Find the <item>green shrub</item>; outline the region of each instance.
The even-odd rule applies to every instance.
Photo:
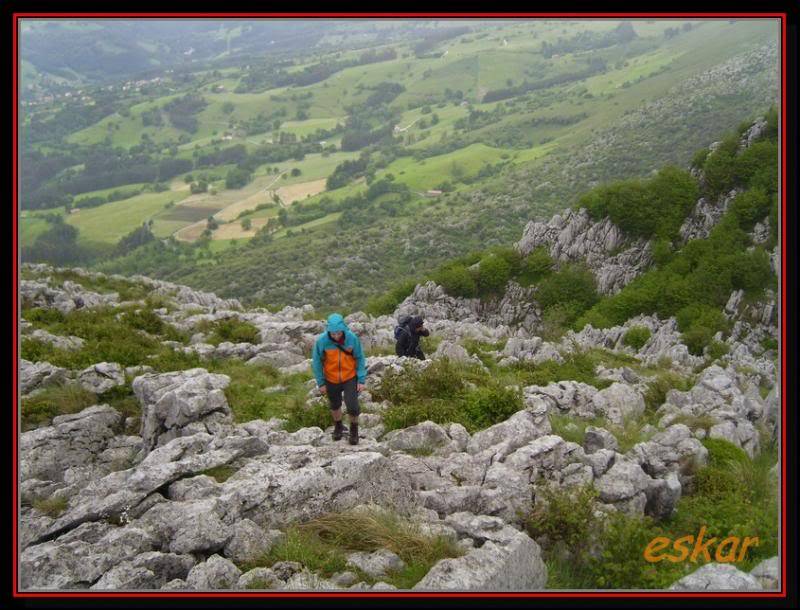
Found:
[[[531,537],[537,539],[545,538],[546,542],[544,549],[546,553],[558,543],[563,543],[574,556],[580,557],[586,553],[598,527],[598,519],[595,515],[597,491],[593,486],[589,485],[574,489],[557,487],[548,485],[537,489],[535,507],[525,521],[525,528]]]
[[[651,334],[650,330],[646,327],[642,326],[633,326],[627,331],[623,337],[623,344],[631,347],[637,350],[641,349],[650,338]]]
[[[612,513],[601,534],[602,550],[598,556],[591,556],[586,563],[585,571],[594,588],[617,589],[664,589],[683,576],[690,568],[684,565],[671,563],[667,561],[652,563],[645,560],[643,554],[645,548],[656,536],[662,536],[666,533],[648,517],[630,517],[622,513]]]
[[[165,325],[159,316],[152,311],[147,309],[125,313],[125,319],[128,325],[134,328],[145,331],[152,334],[162,334]]]
[[[702,148],[695,153],[690,164],[693,168],[702,169],[704,165],[705,161],[708,156],[709,152],[709,148]]]
[[[438,423],[461,423],[471,432],[504,420],[524,407],[519,391],[505,387],[488,373],[475,365],[462,365],[443,358],[435,360],[425,369],[420,370],[410,367],[399,373],[390,371],[385,374],[379,387],[372,392],[375,400],[388,400],[392,406],[383,415],[384,422],[388,430],[403,428],[428,420]]]
[[[480,387],[466,395],[464,402],[464,406],[473,428],[481,429],[505,420],[524,408],[521,390],[504,387],[497,383],[491,383],[485,387]]]
[[[250,343],[255,344],[259,343],[259,332],[258,328],[249,322],[241,320],[237,318],[228,318],[215,321],[216,322],[205,321],[197,325],[197,330],[210,333],[205,341],[213,345],[218,345],[223,342],[240,343]]]
[[[580,306],[575,303],[571,302],[552,305],[543,312],[539,335],[546,341],[555,342],[559,341],[566,331],[568,330],[580,311]]]
[[[685,377],[672,371],[665,371],[656,375],[656,377],[647,384],[647,388],[644,394],[644,398],[647,412],[655,412],[666,400],[666,395],[669,390],[674,389],[681,391],[688,391],[693,385],[693,377]]]
[[[777,141],[763,140],[754,143],[740,153],[736,159],[736,167],[735,172],[738,180],[751,188],[762,190],[767,193],[776,193],[778,189],[778,179],[779,153]]]
[[[504,258],[494,254],[490,254],[481,259],[477,272],[475,274],[475,283],[477,290],[479,296],[486,296],[503,292],[507,283],[511,276],[512,268],[508,261]]]
[[[722,141],[716,150],[708,154],[703,167],[705,178],[707,193],[711,198],[716,197],[729,190],[735,185],[737,176],[736,157],[740,138],[735,134],[731,134]]]
[[[630,236],[648,238],[654,235],[671,238],[675,236],[681,224],[696,202],[698,195],[698,187],[694,178],[686,171],[673,166],[666,166],[648,181],[626,180],[596,187],[578,199],[578,206],[586,208],[592,218],[598,220],[607,216],[621,229]]]
[[[526,362],[515,363],[510,367],[516,374],[520,382],[524,385],[537,385],[544,386],[550,383],[565,380],[572,380],[592,385],[599,389],[607,387],[612,383],[607,380],[602,380],[596,377],[595,372],[597,360],[594,354],[588,352],[567,354],[564,358],[564,362],[560,363],[554,360],[550,360],[537,364]]]
[[[470,298],[477,296],[477,285],[472,273],[463,264],[455,264],[442,268],[433,275],[433,281],[443,287],[446,293],[452,296]]]
[[[713,361],[718,359],[725,355],[730,351],[728,345],[722,342],[714,340],[711,340],[706,348],[706,355]]]
[[[374,297],[368,301],[365,312],[374,316],[387,315],[391,315],[400,303],[412,293],[418,283],[414,280],[408,280],[394,288],[385,294],[378,297]]]
[[[736,463],[745,464],[749,462],[749,458],[746,452],[741,448],[726,440],[722,439],[707,438],[702,441],[708,452],[709,460],[707,465],[711,468],[717,468],[724,469],[732,463]]]
[[[769,214],[771,201],[770,197],[766,191],[760,188],[752,188],[737,195],[730,204],[729,210],[735,215],[738,220],[740,228],[746,231],[752,230],[756,223],[764,219]]]
[[[54,308],[32,308],[24,310],[24,318],[31,323],[37,328],[46,327],[64,322],[65,316],[62,312]]]
[[[535,297],[543,310],[556,305],[574,304],[573,316],[576,311],[581,312],[589,308],[597,301],[596,282],[593,274],[582,265],[567,265],[560,270],[549,275],[539,283]]]
[[[713,330],[701,325],[696,324],[686,331],[681,334],[681,340],[687,347],[690,354],[697,356],[702,356],[706,347],[710,344],[715,333]]]
[[[758,537],[759,542],[757,546],[750,547],[748,555],[742,562],[735,562],[738,568],[748,571],[762,560],[777,555],[779,540],[779,507],[777,487],[769,472],[777,460],[777,449],[775,445],[765,446],[753,460],[741,449],[723,439],[704,439],[703,443],[709,451],[709,464],[694,475],[694,493],[682,497],[668,526],[674,532],[698,532],[704,525],[707,529],[707,537],[716,537],[720,540],[728,536]]]
[[[554,263],[546,247],[540,246],[531,251],[520,263],[518,274],[515,279],[519,283],[523,286],[529,286],[538,282],[552,272],[554,267]]]
[[[93,309],[79,309],[64,315],[62,319],[48,324],[46,329],[58,335],[74,335],[85,339],[85,345],[79,350],[62,350],[40,342],[34,343],[29,339],[23,340],[23,358],[40,361],[45,360],[57,366],[75,369],[82,369],[99,362],[116,362],[124,366],[131,366],[143,363],[149,355],[158,351],[161,346],[158,340],[144,335],[129,323],[132,308],[118,308],[102,307]],[[23,311],[23,317],[28,312]]]

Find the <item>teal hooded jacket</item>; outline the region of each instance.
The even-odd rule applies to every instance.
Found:
[[[364,383],[366,378],[366,361],[359,338],[349,329],[340,313],[336,313],[329,315],[325,332],[319,335],[315,343],[312,355],[312,367],[318,387],[328,383],[342,383],[351,379],[356,375],[358,383]],[[329,332],[344,331],[344,340],[342,344],[338,344],[330,338]]]

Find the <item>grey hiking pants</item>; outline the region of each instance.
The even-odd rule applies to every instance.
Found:
[[[343,397],[347,409],[347,413],[352,416],[358,416],[360,413],[360,406],[358,401],[357,384],[357,377],[354,377],[342,383],[336,383],[326,382],[327,394],[329,401],[331,410],[337,410],[341,408]]]

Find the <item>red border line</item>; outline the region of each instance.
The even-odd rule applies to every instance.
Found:
[[[14,523],[12,530],[12,537],[14,553],[14,568],[12,572],[12,584],[15,597],[18,593],[17,568],[18,539],[17,541],[18,519],[17,511],[18,503],[18,459],[17,450],[18,432],[17,414],[19,403],[17,394],[19,361],[18,344],[19,314],[17,309],[19,289],[18,272],[19,267],[18,228],[19,203],[18,198],[18,115],[18,34],[17,19],[12,19],[13,66],[12,70],[14,102],[12,110],[13,132],[12,170],[13,198],[14,206],[12,243],[13,247],[14,266],[12,274],[13,287],[12,294],[13,302],[12,309],[14,314],[13,343],[13,390],[14,394],[12,435],[13,475],[14,486],[12,492]]]
[[[462,13],[346,13],[338,12],[316,13],[222,13],[218,12],[148,13],[16,13],[12,14],[13,70],[13,90],[15,102],[12,112],[13,126],[13,149],[12,154],[14,218],[13,223],[13,241],[15,265],[12,275],[14,286],[14,366],[12,375],[14,398],[12,441],[14,468],[13,510],[15,526],[18,522],[17,503],[18,370],[18,351],[17,347],[19,278],[18,223],[19,206],[18,189],[18,19],[23,18],[69,18],[82,17],[105,18],[174,18],[178,17],[279,18],[413,18],[417,17],[498,18],[512,17],[589,18],[661,18],[666,17],[726,19],[732,17],[765,18],[781,18],[781,121],[782,179],[781,210],[781,332],[782,486],[781,590],[777,592],[702,592],[632,591],[516,592],[302,592],[226,592],[166,593],[162,591],[113,593],[57,592],[18,592],[17,555],[18,549],[17,528],[13,527],[12,536],[14,554],[12,579],[13,587],[12,595],[16,598],[152,598],[259,598],[282,597],[515,597],[542,598],[570,597],[575,598],[603,597],[632,598],[783,598],[787,597],[786,534],[787,527],[786,506],[786,332],[785,315],[787,302],[786,291],[786,210],[787,206],[786,141],[787,126],[786,105],[786,59],[787,13],[739,12],[735,13],[579,13],[515,12],[498,13],[484,12]]]
[[[785,316],[787,310],[786,269],[786,237],[787,179],[787,145],[786,141],[787,127],[787,80],[786,53],[787,19],[785,15],[782,21],[782,37],[781,70],[782,74],[781,117],[782,126],[781,131],[781,205],[782,209],[781,220],[781,258],[780,262],[781,280],[781,307],[780,311],[781,331],[781,421],[781,470],[782,504],[781,511],[782,521],[781,534],[781,576],[782,590],[786,591],[784,584],[787,578],[787,494],[786,473],[787,451],[787,426],[786,369],[787,357],[786,353],[787,337]]]
[[[393,13],[389,12],[357,13],[338,12],[302,13],[295,12],[279,13],[264,12],[254,13],[247,12],[233,13],[205,12],[153,13],[21,13],[13,13],[13,17],[37,17],[41,18],[60,17],[70,18],[75,17],[95,17],[102,18],[125,17],[161,17],[165,18],[184,17],[280,17],[303,18],[366,18],[457,17],[490,17],[494,18],[513,17],[530,17],[585,18],[604,17],[608,18],[625,17],[635,18],[656,17],[686,17],[707,18],[716,17],[723,20],[731,17],[786,18],[786,13],[743,12],[735,13],[682,13],[678,12],[652,13],[559,13],[537,12],[516,12],[496,13],[488,12],[454,13],[443,12]]]

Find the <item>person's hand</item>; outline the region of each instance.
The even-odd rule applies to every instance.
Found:
[[[365,389],[365,384],[359,383],[357,385],[357,392],[359,393]]]
[[[327,386],[325,385],[319,386],[319,389],[320,394],[326,394],[327,392]]]

